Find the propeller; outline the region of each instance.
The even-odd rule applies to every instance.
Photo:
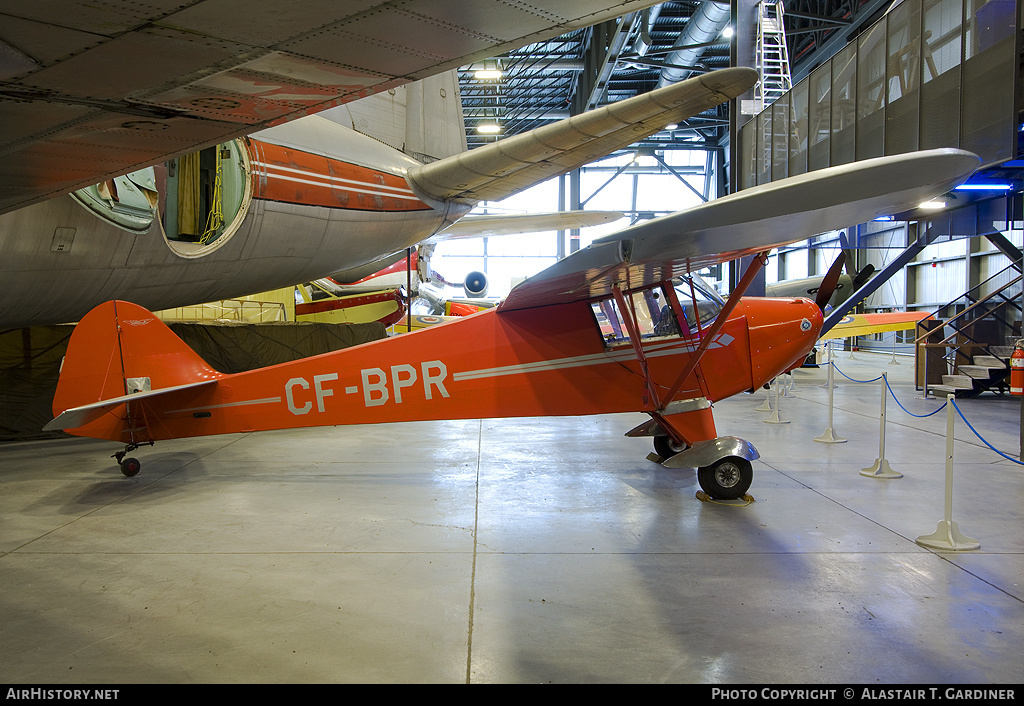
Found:
[[[865,283],[875,271],[875,266],[868,264],[854,277],[853,284],[855,288]]]
[[[839,255],[830,267],[819,286],[816,296],[815,302],[824,313],[826,307],[834,292],[841,276],[846,258],[846,253],[841,251]]]

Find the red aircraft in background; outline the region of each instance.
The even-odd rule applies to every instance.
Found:
[[[740,498],[750,485],[756,450],[748,441],[718,434],[711,409],[714,402],[757,387],[801,364],[818,337],[822,322],[821,305],[806,299],[742,298],[743,292],[771,249],[831,229],[866,222],[879,215],[901,212],[962,182],[979,165],[976,156],[959,150],[936,150],[874,159],[826,169],[739,192],[680,213],[648,221],[599,240],[515,287],[498,307],[437,326],[327,354],[233,375],[216,372],[144,308],[120,300],[99,305],[80,322],[70,340],[54,401],[55,419],[45,427],[125,444],[115,455],[125,475],[138,473],[140,462],[124,456],[141,445],[165,439],[283,428],[439,419],[580,415],[636,411],[651,417],[628,435],[651,435],[665,466],[697,468],[700,485],[713,498]],[[724,301],[687,274],[711,264],[757,254],[736,290]],[[821,291],[822,306],[832,292]]]

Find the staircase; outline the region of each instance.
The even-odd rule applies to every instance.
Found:
[[[991,355],[976,355],[972,357],[972,363],[967,365],[959,365],[957,374],[943,375],[941,384],[928,386],[928,394],[945,397],[949,393],[958,398],[975,396],[987,390],[994,390],[1001,394],[1008,385],[1009,365],[1009,358],[1012,353],[1013,345],[1006,346],[990,346]]]
[[[1002,394],[1008,390],[1009,362],[1016,341],[1021,338],[1022,294],[1022,278],[1019,262],[994,275],[935,313],[935,317],[943,323],[916,339],[919,355],[917,363],[924,371],[926,394],[941,396],[972,397],[989,390]],[[942,372],[941,383],[934,382],[938,372]],[[937,363],[942,370],[936,370]]]

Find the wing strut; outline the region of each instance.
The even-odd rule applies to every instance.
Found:
[[[660,410],[661,406],[655,385],[650,375],[647,361],[641,343],[639,329],[636,318],[636,313],[631,296],[628,303],[618,284],[614,284],[612,291],[627,329],[630,341],[633,347],[645,381],[646,387],[643,400],[645,405],[651,400],[656,408]]]
[[[759,253],[754,257],[737,286],[717,316],[714,322],[703,336],[697,349],[691,357],[666,396],[666,400],[671,401],[679,391],[686,379],[699,363],[703,355],[714,338],[725,323],[756,275],[767,262],[768,250]]]

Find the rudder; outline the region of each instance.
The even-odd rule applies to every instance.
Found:
[[[171,387],[221,377],[221,373],[215,371],[153,314],[141,306],[124,301],[109,301],[94,308],[77,325],[71,336],[61,369],[53,406],[55,416],[68,409],[119,397],[138,391]]]

